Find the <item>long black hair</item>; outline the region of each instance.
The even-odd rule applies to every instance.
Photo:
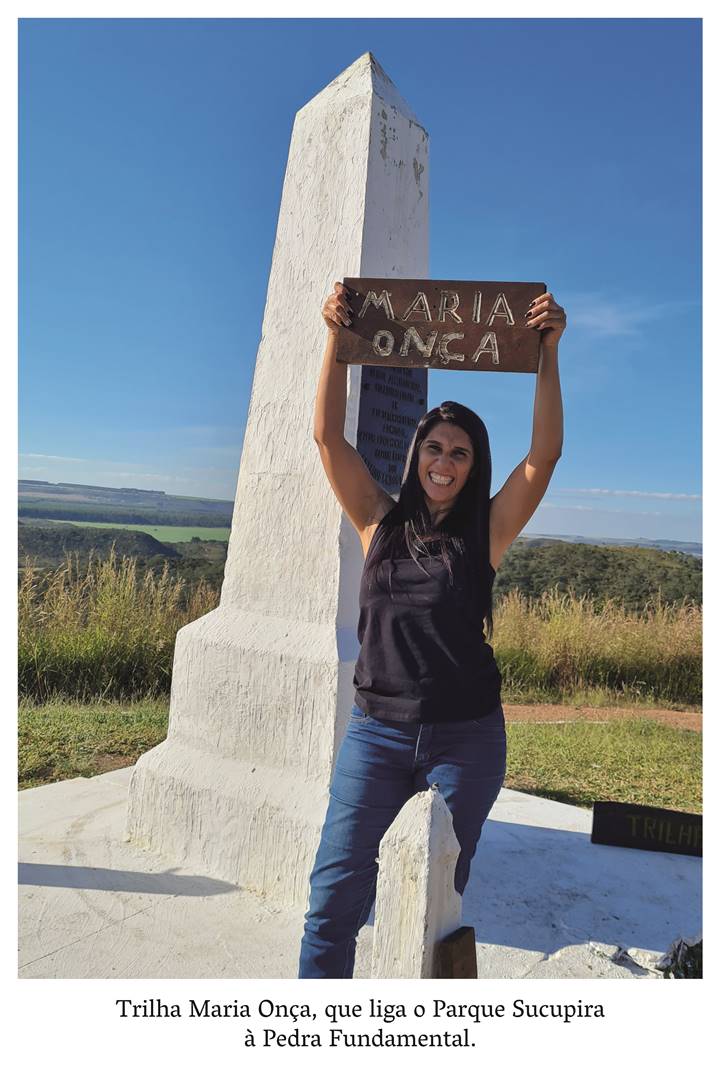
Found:
[[[423,571],[421,559],[435,553],[441,558],[453,581],[453,554],[463,555],[467,559],[474,602],[487,604],[484,614],[487,637],[491,638],[493,625],[489,549],[489,519],[491,472],[491,455],[487,430],[481,418],[467,406],[451,401],[446,401],[424,414],[418,423],[408,452],[398,501],[379,523],[366,563],[366,579],[369,585],[378,580],[378,570],[381,563],[403,555],[410,556]],[[419,448],[434,427],[442,421],[464,430],[472,442],[474,456],[470,473],[452,508],[438,527],[433,527],[432,519],[418,473]],[[428,545],[438,542],[440,551],[431,552]]]

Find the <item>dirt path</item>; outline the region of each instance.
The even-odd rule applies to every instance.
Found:
[[[596,708],[546,704],[520,705],[503,703],[506,722],[519,722],[524,721],[554,723],[583,720],[601,722],[616,720],[620,718],[633,718],[644,717],[675,728],[702,732],[702,712],[678,711],[663,708],[619,707]]]

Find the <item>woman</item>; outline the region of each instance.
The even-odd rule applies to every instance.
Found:
[[[329,805],[310,882],[311,891],[300,955],[299,978],[352,978],[357,933],[369,916],[375,893],[379,842],[403,805],[415,793],[436,784],[446,801],[461,850],[455,872],[455,889],[462,895],[483,824],[501,788],[505,772],[505,723],[500,697],[500,677],[488,639],[492,632],[491,589],[502,556],[533,514],[544,495],[562,448],[563,421],[558,369],[558,343],[566,324],[565,312],[548,293],[530,303],[525,326],[542,332],[530,450],[497,494],[490,500],[491,464],[487,432],[480,418],[463,405],[448,402],[422,416],[411,444],[398,503],[375,482],[358,453],[344,438],[348,366],[336,362],[337,335],[351,320],[347,290],[338,282],[321,310],[329,332],[316,398],[314,435],[329,482],[361,541],[365,559],[360,595],[359,653],[354,680],[356,698],[331,781]]]

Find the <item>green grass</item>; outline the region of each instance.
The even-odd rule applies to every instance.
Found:
[[[594,800],[638,803],[700,813],[702,800],[702,735],[688,730],[680,730],[638,717],[606,723],[578,722],[555,724],[518,722],[508,724],[508,764],[505,787],[527,792],[583,807],[591,807]]]
[[[508,770],[504,786],[588,808],[595,799],[645,804],[695,812],[701,811],[702,742],[700,734],[664,726],[642,718],[604,723],[582,722],[563,724],[508,723]],[[90,776],[134,763],[142,753],[160,743],[166,737],[169,705],[165,698],[131,703],[109,702],[82,703],[57,701],[38,705],[23,700],[19,710],[19,787],[25,788],[80,776]]]
[[[230,534],[230,527],[204,527],[157,525],[142,525],[134,523],[79,521],[74,520],[46,519],[49,522],[106,529],[122,529],[148,533],[161,542],[171,543],[189,542],[194,536],[204,540],[223,541],[228,542]]]
[[[87,777],[134,763],[140,755],[165,739],[167,733],[168,700],[160,699],[127,703],[99,702],[87,704],[59,701],[36,705],[26,701],[21,702],[19,710],[19,735],[18,776],[21,789],[77,777]]]

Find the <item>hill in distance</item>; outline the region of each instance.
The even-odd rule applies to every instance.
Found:
[[[44,569],[58,566],[63,563],[66,554],[77,555],[85,561],[91,552],[98,558],[107,559],[114,542],[116,556],[128,556],[149,560],[157,557],[170,559],[180,557],[174,545],[164,544],[145,532],[121,529],[100,529],[50,521],[46,523],[36,521],[26,522],[18,521],[18,547],[19,565],[24,565],[25,557],[30,557],[36,565]]]

